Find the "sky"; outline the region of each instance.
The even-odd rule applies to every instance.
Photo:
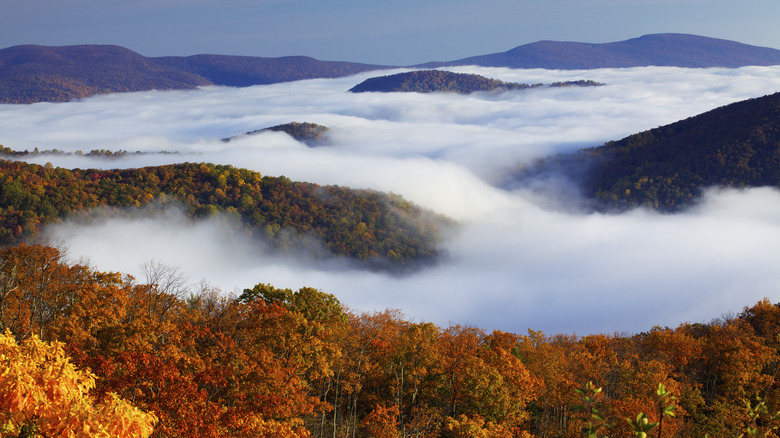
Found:
[[[780,48],[780,33],[777,29],[780,5],[777,0],[591,0],[396,0],[392,2],[373,0],[0,0],[0,47],[28,44],[52,45],[111,44],[123,46],[147,56],[182,56],[205,53],[270,57],[303,55],[325,60],[406,66],[432,61],[445,61],[505,51],[520,45],[542,40],[573,41],[596,43],[620,41],[653,33],[687,33],[732,40],[765,47]]]
[[[261,242],[248,242],[222,220],[190,222],[174,209],[158,217],[115,218],[87,226],[71,221],[47,229],[47,237],[66,246],[72,260],[83,260],[97,269],[140,275],[142,264],[154,261],[177,267],[193,284],[208,283],[226,293],[238,293],[260,282],[294,290],[307,285],[333,294],[356,313],[400,309],[409,319],[441,325],[460,324],[524,334],[528,328],[551,334],[637,333],[657,325],[675,327],[684,322],[704,322],[740,311],[765,297],[780,302],[780,192],[776,189],[710,190],[696,208],[671,216],[636,210],[617,215],[579,211],[577,196],[555,175],[521,188],[505,188],[509,174],[541,157],[598,145],[735,102],[780,91],[780,66],[701,69],[658,67],[565,71],[462,67],[453,70],[514,82],[539,83],[584,79],[606,83],[600,87],[539,88],[487,94],[348,93],[348,89],[377,72],[336,79],[320,79],[243,88],[209,87],[185,91],[155,91],[97,96],[68,103],[0,106],[0,143],[13,149],[54,148],[65,151],[101,149],[151,152],[108,161],[71,156],[39,156],[32,161],[68,167],[134,167],[184,161],[229,164],[295,180],[393,192],[458,222],[458,229],[441,244],[447,256],[439,265],[400,277],[330,265],[311,265],[305,259],[273,257]],[[265,133],[225,143],[222,138],[292,121],[318,123],[329,127],[329,146],[310,148],[281,133]],[[159,151],[176,151],[180,154],[154,154]]]

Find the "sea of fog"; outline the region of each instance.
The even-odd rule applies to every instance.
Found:
[[[62,104],[0,105],[0,143],[13,149],[79,151],[98,149],[179,153],[130,155],[113,161],[74,156],[36,156],[29,161],[67,167],[121,168],[189,161],[227,164],[297,180],[393,192],[460,222],[459,231],[443,244],[448,256],[442,264],[400,277],[333,266],[313,266],[301,260],[272,257],[260,242],[248,242],[220,221],[189,222],[176,210],[156,218],[121,218],[87,226],[64,223],[47,230],[51,239],[64,243],[72,259],[85,259],[97,269],[141,275],[141,264],[152,261],[177,267],[193,284],[205,282],[229,294],[261,282],[294,289],[307,285],[333,294],[355,312],[398,308],[412,321],[430,321],[440,325],[461,324],[525,334],[529,328],[550,334],[640,332],[657,325],[675,327],[683,322],[703,322],[739,311],[765,297],[778,302],[780,289],[780,192],[774,189],[710,190],[698,206],[682,214],[666,215],[637,210],[617,215],[580,212],[566,191],[500,188],[508,173],[547,155],[590,147],[702,113],[715,107],[780,91],[780,66],[731,69],[636,68],[563,71],[465,67],[450,70],[533,84],[588,79],[608,84],[601,87],[540,88],[495,94],[353,94],[346,91],[368,77],[389,72],[241,88],[209,87],[188,91],[159,91],[105,95]],[[330,145],[311,149],[281,133],[257,134],[226,143],[221,138],[293,121],[328,125]],[[554,188],[554,177],[539,185]]]

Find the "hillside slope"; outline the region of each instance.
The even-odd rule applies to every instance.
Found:
[[[704,188],[712,186],[747,187],[770,186],[780,187],[780,92],[770,95],[735,103],[668,125],[633,135],[584,152],[594,165],[584,183],[586,195],[608,206],[620,208],[643,206],[672,211],[695,203]]]
[[[420,67],[432,67],[462,65],[475,65],[493,67],[563,69],[621,68],[644,66],[671,66],[697,68],[718,67],[732,68],[750,65],[780,65],[780,50],[754,46],[732,41],[694,35],[666,33],[648,35],[624,41],[599,44],[575,42],[541,41],[516,47],[505,52],[476,56],[448,62],[436,62],[424,64]]]

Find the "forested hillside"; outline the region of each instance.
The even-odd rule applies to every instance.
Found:
[[[63,169],[0,159],[0,244],[11,244],[36,235],[42,226],[70,217],[78,212],[97,207],[135,207],[175,203],[183,206],[191,218],[202,218],[214,215],[224,215],[238,219],[245,225],[247,233],[269,242],[281,251],[305,251],[316,257],[345,257],[372,268],[394,270],[412,268],[420,264],[433,262],[439,254],[437,247],[447,220],[413,205],[397,196],[375,192],[291,181],[287,178],[262,176],[258,173],[229,166],[191,163],[126,170]],[[311,240],[322,243],[322,249],[317,252],[311,248]]]
[[[440,327],[424,321],[411,321],[396,311],[350,312],[331,294],[307,287],[294,291],[260,283],[233,297],[219,291],[192,289],[175,269],[159,264],[146,265],[144,278],[137,279],[66,263],[62,253],[52,247],[22,245],[0,249],[0,329],[24,344],[37,337],[47,342],[59,341],[76,367],[94,372],[96,387],[89,393],[96,401],[111,393],[156,416],[153,437],[402,437],[569,437],[588,436],[633,437],[637,428],[662,437],[740,436],[753,427],[758,437],[778,426],[776,413],[780,406],[778,375],[780,360],[780,305],[764,300],[746,308],[736,316],[705,322],[685,322],[675,328],[657,327],[635,334],[593,335],[487,332],[478,328],[455,325]],[[11,420],[4,426],[17,435],[22,427],[41,427],[49,417],[31,415],[30,403],[8,404],[0,395],[0,414]],[[0,367],[15,367],[21,359],[8,355]],[[0,386],[17,384],[0,373]],[[49,383],[32,380],[32,387]]]
[[[624,208],[643,206],[665,210],[675,210],[694,204],[704,189],[711,186],[747,187],[768,186],[780,186],[780,92],[771,95],[731,104],[682,121],[633,135],[584,152],[595,164],[585,182],[586,194],[611,207]]]
[[[528,186],[529,182],[539,188],[534,181],[564,174],[578,192],[571,197],[582,197],[582,207],[589,210],[606,211],[619,211],[639,207],[668,212],[675,212],[697,204],[705,189],[713,187],[780,187],[780,92],[770,95],[730,104],[684,120],[632,135],[617,141],[611,141],[601,146],[544,158],[515,172],[504,185],[508,187]]]

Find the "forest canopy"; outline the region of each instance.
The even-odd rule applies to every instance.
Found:
[[[0,159],[0,244],[12,244],[36,236],[44,225],[54,223],[97,207],[107,207],[110,211],[121,212],[120,208],[135,208],[147,206],[181,205],[190,218],[196,219],[219,215],[237,219],[249,235],[266,241],[282,252],[305,251],[311,257],[337,257],[358,262],[364,267],[394,271],[410,269],[434,262],[441,255],[438,246],[446,228],[454,224],[450,220],[414,205],[397,195],[292,181],[288,178],[263,176],[256,172],[229,166],[200,163],[190,163],[134,169],[112,170],[80,169],[71,170]],[[313,253],[310,239],[321,242],[322,249]]]
[[[53,360],[73,363],[72,375],[94,374],[92,394],[96,400],[131,400],[130,410],[141,431],[154,424],[153,437],[297,437],[326,436],[366,438],[379,436],[456,437],[579,437],[589,431],[612,437],[633,437],[638,426],[647,429],[663,419],[663,437],[737,436],[749,429],[763,433],[779,426],[775,414],[780,408],[778,368],[780,361],[780,306],[765,299],[735,315],[706,322],[685,322],[675,328],[655,327],[637,334],[590,335],[492,332],[460,325],[441,327],[422,321],[411,321],[393,309],[364,313],[351,312],[332,294],[309,287],[293,290],[260,283],[235,296],[215,289],[189,286],[174,267],[149,263],[140,279],[68,262],[64,253],[53,247],[23,244],[0,249],[0,330],[8,334],[2,338],[2,348],[13,349],[39,342],[58,346]],[[25,354],[5,356],[0,365],[25,369]],[[18,414],[12,427],[34,427],[30,417]],[[16,411],[0,399],[0,419]]]

